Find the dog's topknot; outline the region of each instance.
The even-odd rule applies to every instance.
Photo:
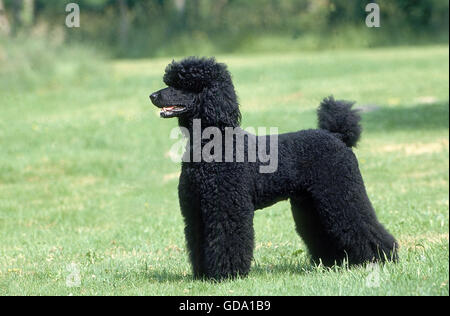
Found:
[[[201,92],[204,88],[208,88],[219,82],[226,83],[231,83],[231,77],[225,64],[219,63],[213,58],[205,58],[189,57],[178,62],[173,61],[166,67],[165,74],[163,79],[166,85],[178,89],[194,92]]]

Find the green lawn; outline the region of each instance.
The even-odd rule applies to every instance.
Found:
[[[173,144],[168,132],[177,125],[175,120],[161,120],[148,99],[149,93],[163,87],[162,78],[164,67],[171,59],[108,62],[104,66],[93,69],[71,67],[70,61],[59,70],[71,80],[42,76],[42,83],[28,88],[17,85],[4,89],[0,86],[0,295],[383,295],[449,295],[449,50],[446,46],[364,50],[294,54],[218,56],[219,60],[229,64],[240,100],[244,126],[273,126],[284,132],[316,127],[315,110],[322,98],[331,94],[338,98],[354,100],[369,110],[363,117],[363,138],[356,151],[369,194],[381,222],[396,236],[400,243],[400,263],[376,267],[326,269],[309,263],[305,246],[296,234],[288,202],[283,202],[255,214],[256,247],[254,263],[249,277],[217,284],[192,280],[184,244],[183,225],[177,198],[177,177],[180,167],[168,158],[167,153]],[[77,269],[80,273],[80,286],[69,282]]]

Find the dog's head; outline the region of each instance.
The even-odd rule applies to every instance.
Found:
[[[150,98],[154,105],[161,109],[160,116],[164,118],[178,117],[181,126],[188,126],[193,119],[201,119],[202,126],[233,127],[239,126],[241,116],[238,105],[237,99],[231,77],[225,64],[217,63],[214,58],[199,58],[191,57],[178,62],[174,61],[167,66],[163,80],[168,87],[151,94]]]

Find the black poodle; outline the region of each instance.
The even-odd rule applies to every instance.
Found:
[[[191,57],[168,65],[165,72],[164,81],[168,87],[154,93],[150,97],[154,105],[161,109],[161,118],[177,117],[180,125],[190,136],[182,164],[182,171],[178,187],[181,210],[185,223],[185,235],[195,277],[219,280],[227,277],[244,276],[248,274],[253,256],[254,242],[253,218],[255,210],[265,208],[279,201],[289,199],[297,231],[304,240],[314,261],[329,266],[346,262],[350,264],[360,264],[373,261],[397,260],[397,242],[378,221],[365,189],[356,157],[350,148],[356,145],[361,133],[360,118],[350,103],[327,98],[322,102],[318,111],[319,129],[278,135],[277,142],[278,157],[277,168],[274,172],[261,172],[261,166],[267,165],[267,160],[247,158],[239,162],[236,158],[242,151],[249,155],[251,146],[257,146],[257,150],[269,150],[270,135],[257,137],[239,128],[241,116],[232,80],[226,66],[212,59]],[[196,151],[204,149],[213,138],[204,138],[196,142],[194,135],[196,121],[201,123],[201,132],[212,126],[223,133],[211,133],[212,137],[223,137],[223,148],[213,148],[211,153],[216,158],[225,158],[211,160],[209,156],[195,160]],[[231,161],[225,159],[226,131],[233,127]],[[237,146],[238,136],[244,136],[244,146]]]

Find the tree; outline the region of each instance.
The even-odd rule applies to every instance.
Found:
[[[129,11],[126,0],[116,0],[118,1],[119,11],[119,35],[118,33],[119,42],[121,49],[126,48],[128,41],[129,26],[128,11]]]
[[[16,34],[23,28],[28,28],[32,26],[34,21],[35,7],[34,0],[13,0],[12,3],[12,34]]]
[[[0,0],[0,34],[2,34],[9,35],[10,31],[10,27],[8,19],[6,15],[5,8],[3,2],[3,0]]]

